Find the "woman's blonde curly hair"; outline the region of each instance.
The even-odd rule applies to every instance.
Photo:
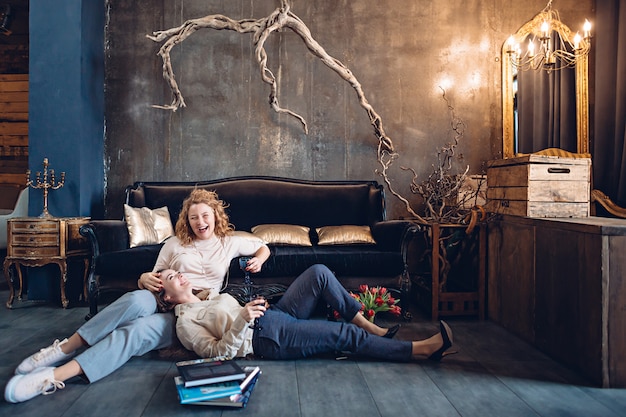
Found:
[[[229,223],[229,219],[225,210],[227,206],[218,196],[216,192],[199,189],[195,189],[190,194],[183,202],[183,206],[176,223],[175,232],[182,245],[186,246],[190,246],[195,238],[195,235],[189,223],[188,218],[189,209],[192,205],[205,203],[214,211],[215,219],[215,228],[214,232],[217,237],[222,238],[232,233],[234,227]]]

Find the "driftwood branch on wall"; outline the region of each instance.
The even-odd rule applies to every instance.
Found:
[[[163,75],[173,92],[174,98],[171,104],[157,107],[175,111],[181,107],[185,107],[184,99],[175,78],[171,63],[170,52],[174,46],[182,42],[197,30],[205,28],[220,30],[231,30],[243,34],[252,33],[255,47],[255,56],[264,82],[270,85],[271,89],[269,99],[270,104],[276,112],[288,114],[298,119],[306,132],[308,131],[305,119],[296,113],[280,106],[277,94],[278,89],[276,78],[267,65],[268,57],[264,46],[266,41],[272,33],[287,27],[299,35],[309,50],[355,89],[361,106],[366,110],[376,135],[380,142],[381,149],[393,153],[395,149],[390,138],[385,134],[380,117],[372,107],[366,98],[360,83],[350,70],[342,62],[328,54],[325,50],[312,36],[310,31],[304,22],[290,10],[290,6],[288,0],[282,0],[282,6],[275,10],[267,17],[254,20],[250,19],[235,20],[223,15],[216,14],[186,21],[180,26],[166,30],[153,32],[148,38],[156,42],[164,42],[157,54],[163,59]]]
[[[292,116],[302,124],[304,131],[308,133],[307,122],[301,115],[280,106],[278,96],[278,86],[275,76],[268,66],[268,57],[264,46],[266,41],[272,33],[287,28],[298,34],[310,52],[352,86],[357,94],[360,106],[365,109],[378,141],[377,158],[380,168],[375,172],[382,177],[390,192],[401,201],[405,208],[418,222],[427,223],[425,219],[414,211],[409,201],[393,188],[388,172],[398,155],[394,149],[393,143],[384,130],[382,120],[367,100],[361,84],[351,71],[342,62],[328,54],[324,48],[315,40],[305,23],[291,11],[289,0],[281,0],[281,6],[265,18],[236,20],[220,14],[215,14],[185,21],[182,25],[166,30],[156,31],[146,37],[161,44],[158,54],[163,60],[163,75],[173,94],[173,101],[168,105],[155,105],[154,107],[175,111],[186,106],[184,99],[175,77],[171,62],[170,53],[173,48],[200,29],[230,30],[243,34],[252,34],[255,48],[255,56],[263,81],[270,86],[269,102],[274,111]]]

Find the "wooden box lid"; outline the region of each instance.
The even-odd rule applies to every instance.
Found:
[[[591,166],[591,158],[586,157],[582,158],[554,156],[533,154],[528,154],[526,155],[503,159],[499,159],[488,161],[488,168],[495,167],[500,167],[525,164],[556,164],[579,165]]]

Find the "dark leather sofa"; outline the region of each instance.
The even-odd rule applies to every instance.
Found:
[[[261,224],[290,224],[310,227],[311,246],[270,245],[271,255],[261,272],[252,276],[255,286],[287,285],[306,268],[317,263],[327,265],[348,289],[357,289],[360,284],[380,285],[401,291],[401,302],[406,312],[409,300],[409,279],[407,273],[407,247],[418,226],[403,220],[386,220],[384,188],[375,181],[312,181],[273,177],[256,177],[238,177],[198,182],[138,182],[126,188],[126,203],[133,207],[147,207],[152,209],[167,206],[174,226],[178,217],[184,198],[196,187],[215,191],[228,205],[227,212],[236,230],[250,231],[253,226]],[[92,255],[87,285],[90,308],[88,318],[97,313],[99,297],[103,292],[135,290],[139,274],[153,269],[161,244],[129,248],[129,234],[124,220],[93,220],[81,228],[80,233],[89,239]],[[317,245],[316,227],[342,225],[368,225],[376,244]],[[238,265],[238,260],[234,259],[231,264],[228,281],[230,287],[244,284],[244,275]]]

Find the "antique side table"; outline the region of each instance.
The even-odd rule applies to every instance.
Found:
[[[414,256],[418,259],[418,271],[410,277],[416,291],[418,303],[429,307],[432,320],[438,320],[440,316],[460,316],[475,315],[481,320],[485,319],[487,232],[486,224],[478,224],[473,232],[468,234],[466,225],[429,223],[421,226],[423,231],[423,239],[417,239]]]
[[[6,304],[6,308],[12,308],[15,293],[14,278],[10,267],[14,265],[19,283],[18,300],[22,300],[23,284],[23,277],[21,266],[38,267],[53,263],[58,265],[61,273],[60,283],[61,301],[63,308],[67,308],[69,303],[65,293],[65,286],[67,279],[67,260],[71,258],[84,259],[84,271],[83,284],[88,270],[89,256],[89,248],[87,240],[79,234],[79,227],[91,220],[87,217],[58,218],[54,217],[43,218],[29,217],[27,218],[14,218],[9,220],[7,226],[7,254],[4,264],[4,273],[7,279],[10,291],[10,295]]]

